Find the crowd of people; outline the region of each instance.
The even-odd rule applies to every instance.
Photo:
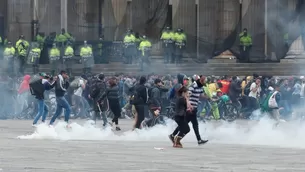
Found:
[[[30,97],[35,97],[37,106],[37,113],[32,125],[37,126],[39,119],[44,123],[49,112],[48,107],[45,102],[49,97],[44,94],[49,94],[50,90],[54,89],[56,100],[56,109],[49,123],[52,127],[57,118],[61,115],[64,108],[64,120],[69,128],[69,122],[71,113],[78,117],[89,117],[90,110],[94,112],[92,118],[96,123],[96,119],[101,119],[105,127],[109,125],[113,126],[114,130],[120,131],[119,119],[127,115],[135,119],[133,129],[141,129],[144,127],[152,127],[156,124],[148,124],[149,120],[165,114],[168,107],[173,107],[174,113],[171,118],[176,121],[178,126],[169,137],[172,142],[174,147],[182,147],[181,140],[190,130],[187,123],[191,122],[199,145],[208,142],[200,137],[198,120],[207,121],[212,119],[219,120],[221,119],[226,120],[223,106],[220,106],[219,99],[225,103],[231,103],[237,109],[239,118],[252,119],[254,111],[260,109],[262,115],[265,112],[278,123],[290,119],[294,116],[293,110],[299,108],[302,104],[304,95],[305,81],[305,77],[295,78],[283,78],[253,75],[244,78],[224,76],[222,77],[195,75],[189,77],[183,74],[161,76],[153,74],[139,77],[131,76],[119,75],[107,77],[103,74],[93,75],[84,75],[70,79],[66,71],[62,71],[54,77],[43,73],[33,76],[26,75],[19,89],[19,94],[26,94]],[[113,114],[113,119],[109,123],[106,114],[110,110]]]

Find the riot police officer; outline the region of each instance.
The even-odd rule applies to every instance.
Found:
[[[35,74],[39,72],[39,60],[41,55],[41,51],[42,51],[40,47],[42,45],[38,42],[33,42],[35,43],[32,43],[31,49],[29,53],[27,63],[32,65],[33,73]]]
[[[51,75],[53,76],[59,72],[60,58],[60,50],[57,48],[56,43],[53,43],[53,45],[51,49],[49,51],[49,59],[51,66]]]
[[[29,45],[28,41],[25,40],[24,35],[20,35],[19,39],[16,43],[16,48],[18,53],[19,69],[20,74],[23,75],[24,73],[26,61],[27,53],[28,53]]]
[[[95,61],[97,64],[104,63],[109,63],[109,62],[108,58],[104,55],[104,51],[103,51],[104,49],[103,44],[104,40],[104,36],[100,36],[95,52],[96,52],[95,57],[96,58]]]
[[[182,58],[186,43],[186,36],[184,32],[183,33],[183,29],[179,28],[176,32],[174,36],[175,44],[175,60],[177,64],[181,63]]]
[[[80,51],[80,55],[82,59],[83,64],[83,68],[84,74],[88,74],[91,73],[91,68],[92,68],[94,64],[94,60],[93,53],[91,46],[88,45],[86,40],[85,42],[84,40],[84,44],[81,48]]]
[[[170,27],[166,27],[166,28],[163,33],[162,32],[161,38],[160,38],[163,43],[164,55],[164,63],[169,63],[171,60],[172,64],[174,60],[172,58],[173,48],[174,34],[170,29]]]
[[[135,47],[136,41],[136,39],[134,35],[133,35],[131,30],[129,30],[131,29],[127,30],[127,34],[125,36],[123,41],[124,43],[124,55],[126,60],[126,64],[132,64],[132,57],[135,55],[136,51]]]
[[[3,52],[4,58],[4,66],[6,69],[7,73],[9,76],[13,76],[14,74],[14,60],[15,52],[15,48],[13,47],[11,42],[9,42],[8,41],[7,46],[4,50],[4,54]]]
[[[72,73],[73,58],[74,56],[74,50],[72,46],[72,43],[69,41],[68,41],[66,46],[64,50],[63,59],[63,64],[66,69],[67,72],[70,77]]]
[[[141,52],[140,66],[142,71],[143,71],[143,64],[144,62],[149,65],[150,65],[150,61],[149,59],[150,55],[150,51],[152,46],[151,42],[147,39],[145,35],[143,35],[142,39],[143,37],[143,39],[140,44],[139,47],[139,49]]]

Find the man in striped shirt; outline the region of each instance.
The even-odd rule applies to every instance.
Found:
[[[192,110],[188,112],[187,116],[186,117],[187,122],[191,122],[199,145],[204,144],[209,141],[207,140],[202,140],[199,132],[199,128],[197,116],[197,109],[198,103],[200,98],[209,98],[204,94],[203,87],[204,83],[205,85],[205,76],[200,76],[200,80],[199,78],[198,80],[193,82],[189,88],[189,90],[190,96],[189,101],[192,107],[191,108]],[[178,131],[175,130],[169,137],[172,142],[173,142],[174,138],[174,136],[178,134]]]

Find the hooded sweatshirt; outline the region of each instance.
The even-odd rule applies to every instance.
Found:
[[[25,75],[23,80],[18,91],[18,94],[21,94],[29,91],[30,87],[29,88],[29,84],[31,77],[30,75]]]
[[[55,93],[56,97],[62,97],[64,96],[66,92],[68,87],[69,87],[69,83],[68,81],[64,79],[62,75],[58,75],[58,79],[56,80],[55,89]]]

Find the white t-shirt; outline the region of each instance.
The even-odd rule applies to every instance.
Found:
[[[261,90],[260,86],[256,91],[251,91],[258,86],[255,84],[257,83],[253,82],[250,87],[250,90],[249,97],[252,97],[257,98],[257,96],[260,92]]]
[[[80,79],[79,82],[78,88],[74,91],[74,95],[78,96],[82,96],[83,88],[85,85],[84,80]]]

